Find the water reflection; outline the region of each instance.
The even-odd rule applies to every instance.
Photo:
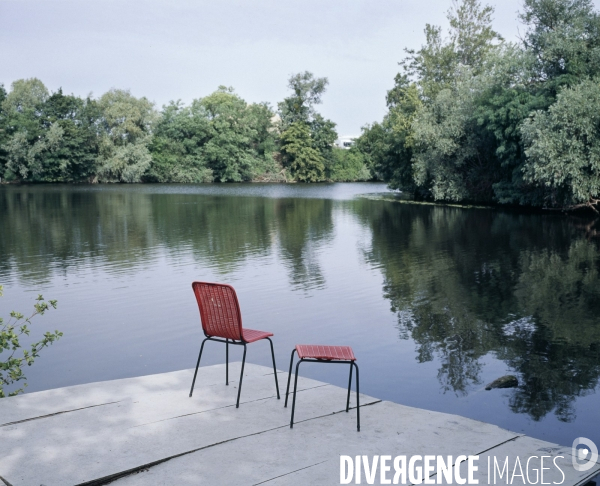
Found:
[[[372,246],[365,256],[369,262],[380,267],[385,277],[384,294],[398,318],[399,337],[416,342],[419,362],[436,360],[440,363],[438,378],[443,390],[465,396],[472,387],[481,385],[482,357],[491,353],[505,362],[519,378],[520,384],[509,401],[512,410],[538,420],[553,410],[559,420],[568,422],[574,419],[573,403],[576,398],[592,392],[598,384],[600,373],[600,283],[598,277],[600,258],[597,242],[588,239],[566,219],[539,215],[518,215],[493,211],[359,202],[353,206],[362,223],[372,228]]]
[[[321,246],[331,239],[333,231],[332,209],[333,205],[332,200],[294,199],[282,199],[276,205],[275,217],[278,229],[278,239],[284,261],[290,275],[290,280],[293,288],[306,290],[319,288],[325,286],[325,279],[321,270],[318,258],[318,251]]]
[[[79,265],[100,265],[108,272],[129,272],[138,266],[150,267],[158,257],[158,248],[165,249],[172,258],[192,252],[196,261],[225,277],[252,257],[268,257],[276,249],[288,271],[291,288],[307,290],[323,287],[325,282],[318,259],[319,248],[330,240],[333,230],[332,210],[333,200],[312,198],[280,199],[253,197],[238,198],[209,195],[144,193],[135,191],[110,192],[46,191],[38,188],[0,190],[1,231],[0,248],[0,276],[9,276],[13,270],[20,279],[35,286],[48,281],[50,276],[60,270]]]
[[[197,310],[191,308],[187,293],[190,279],[203,277],[238,282],[249,295],[254,286],[259,287],[247,302],[251,312],[253,302],[265,328],[288,333],[290,340],[312,336],[322,342],[338,342],[341,336],[363,333],[357,342],[367,370],[386,370],[397,356],[390,349],[389,320],[384,331],[372,322],[368,337],[356,315],[377,315],[380,322],[391,317],[396,322],[395,349],[414,342],[417,362],[435,364],[436,378],[423,371],[422,382],[438,384],[444,396],[472,397],[484,384],[486,362],[499,359],[520,380],[519,388],[506,392],[508,409],[538,421],[549,415],[567,423],[576,420],[576,400],[596,390],[600,375],[600,250],[590,225],[559,216],[521,214],[489,210],[408,205],[340,196],[348,185],[334,185],[328,198],[326,186],[311,187],[304,198],[300,186],[265,186],[263,198],[257,186],[210,186],[206,189],[186,186],[88,188],[44,186],[0,189],[0,282],[34,291],[47,287],[71,286],[64,295],[78,297],[72,303],[73,321],[90,312],[79,330],[75,323],[63,341],[73,354],[57,365],[67,377],[78,346],[86,358],[96,352],[97,340],[104,339],[104,350],[116,348],[110,357],[124,367],[151,350],[154,373],[167,370],[160,362],[166,338],[162,327],[149,325],[158,313],[179,326],[170,333],[172,369],[191,366],[180,356],[197,350],[181,351],[187,338],[197,331]],[[386,375],[372,371],[373,395],[385,397],[391,387]],[[145,296],[133,288],[159,280]],[[409,388],[390,398],[420,393],[419,385]],[[80,379],[90,381],[117,376],[106,372]],[[97,372],[92,360],[81,374]],[[299,300],[314,296],[312,307]],[[151,370],[132,367],[132,374]],[[143,350],[129,350],[139,343]]]

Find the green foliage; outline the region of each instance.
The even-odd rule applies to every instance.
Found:
[[[7,93],[4,87],[4,85],[0,84],[0,181],[4,178],[5,168],[7,156],[6,148],[5,147],[8,140],[9,139],[7,117],[7,113],[3,106],[4,100],[6,99]]]
[[[395,79],[395,86],[388,93],[387,98],[388,112],[381,123],[376,123],[370,126],[363,127],[363,133],[356,142],[357,149],[364,154],[366,162],[375,177],[389,182],[390,187],[415,194],[417,190],[412,174],[413,122],[416,115],[423,108],[417,85],[410,82],[406,76],[397,75]]]
[[[12,90],[2,102],[1,115],[3,128],[0,137],[4,154],[4,176],[8,179],[14,179],[26,181],[71,182],[86,181],[95,173],[98,145],[97,122],[100,116],[96,104],[90,99],[85,100],[72,96],[65,96],[61,89],[50,95],[42,83],[36,79],[15,81],[12,86]]]
[[[2,103],[3,110],[13,115],[25,115],[38,112],[40,111],[44,102],[49,98],[49,92],[43,83],[37,78],[26,79],[18,80],[12,83],[11,90]]]
[[[211,169],[216,181],[225,182],[229,181],[236,182],[252,180],[255,176],[268,170],[268,165],[273,165],[272,153],[268,151],[274,149],[274,144],[271,140],[270,123],[273,114],[266,104],[249,105],[229,88],[221,86],[216,92],[198,101],[199,106],[204,109],[208,120],[208,128],[209,137],[203,148],[203,153],[207,166]]]
[[[153,161],[145,176],[146,180],[158,182],[182,182],[191,183],[219,181],[228,182],[248,181],[260,177],[268,179],[279,170],[274,161],[275,141],[271,121],[273,113],[267,104],[248,104],[235,93],[232,88],[220,87],[216,92],[202,99],[194,100],[188,108],[177,102],[172,102],[164,107],[160,118],[154,130],[151,148]]]
[[[493,9],[474,0],[456,0],[448,14],[450,29],[448,39],[443,39],[441,27],[426,25],[426,43],[420,50],[407,50],[408,55],[401,63],[406,74],[396,76],[394,88],[388,92],[388,112],[382,122],[365,127],[357,145],[374,173],[389,183],[390,187],[411,193],[417,198],[451,201],[478,201],[563,208],[596,207],[599,188],[597,154],[600,134],[596,117],[598,82],[600,71],[600,17],[589,0],[525,0],[520,17],[527,26],[522,45],[507,44],[491,27]]]
[[[148,148],[151,138],[152,127],[158,117],[152,103],[145,98],[136,99],[128,91],[113,89],[103,95],[98,102],[102,115],[101,123],[102,131],[99,143],[98,172],[98,179],[103,182],[139,182],[145,171],[149,168],[152,159]]]
[[[322,157],[325,168],[325,175],[335,168],[334,167],[336,160],[333,155],[333,150],[334,144],[338,136],[335,128],[336,124],[330,120],[324,118],[319,114],[315,114],[309,125],[311,134],[312,146],[320,155]]]
[[[97,100],[62,94],[62,88],[51,94],[38,79],[15,81],[9,94],[0,85],[0,175],[5,181],[42,182],[170,182],[193,183],[221,181],[282,180],[282,169],[276,160],[277,131],[272,122],[274,113],[266,103],[248,104],[229,88],[221,87],[214,93],[185,106],[180,102],[170,102],[159,114],[147,98],[135,98],[129,91],[112,89]],[[320,135],[314,142],[325,152],[337,137],[331,123],[315,114],[315,132]]]
[[[495,159],[489,151],[490,144],[486,133],[479,128],[473,115],[479,90],[478,81],[467,68],[465,68],[452,87],[441,90],[433,102],[426,105],[415,118],[412,125],[414,132],[412,167],[415,184],[419,187],[427,188],[434,200],[460,201],[465,200],[490,201],[492,197],[492,186],[495,181]]]
[[[458,66],[469,66],[476,75],[481,71],[484,61],[489,53],[495,48],[496,42],[502,40],[501,36],[492,29],[491,25],[494,9],[488,5],[482,8],[478,0],[454,0],[452,8],[446,13],[450,24],[449,39],[443,40],[441,27],[426,24],[425,32],[426,38],[426,44],[419,50],[406,49],[407,57],[400,63],[408,75],[417,79],[423,96],[427,99],[432,100],[440,90],[451,85],[456,75]]]
[[[281,149],[284,159],[284,166],[288,168],[294,178],[301,182],[316,182],[324,178],[324,159],[320,153],[313,147],[309,125],[303,122],[294,122],[281,134]]]
[[[33,179],[40,179],[43,171],[43,163],[46,156],[51,155],[58,149],[62,142],[64,132],[58,124],[53,123],[44,135],[40,135],[37,140],[30,140],[26,131],[17,132],[6,145],[6,149],[8,153],[6,168],[12,173],[18,175],[22,180]]]
[[[327,78],[315,78],[312,73],[305,71],[291,76],[288,82],[288,86],[292,91],[292,95],[286,98],[278,104],[279,112],[285,129],[289,125],[298,122],[310,122],[316,113],[314,106],[321,103],[321,98],[325,91],[328,83]]]
[[[524,48],[531,53],[535,61],[532,74],[537,82],[545,84],[543,89],[554,97],[561,86],[576,84],[582,77],[600,75],[600,17],[593,10],[593,2],[589,0],[525,0],[521,20],[530,27],[524,39]]]
[[[332,152],[334,163],[328,171],[327,179],[336,182],[345,182],[366,181],[372,179],[371,173],[365,162],[365,155],[355,148],[345,149],[335,147]]]
[[[522,132],[526,148],[527,160],[524,177],[526,181],[546,188],[546,204],[553,207],[562,206],[587,205],[597,211],[595,207],[600,205],[600,85],[598,80],[587,80],[571,88],[564,89],[558,96],[556,103],[551,106],[548,111],[538,111],[522,125]]]
[[[516,46],[508,44],[497,50],[486,62],[487,67],[479,82],[480,92],[474,107],[478,125],[488,138],[490,157],[496,158],[494,168],[496,181],[493,185],[493,200],[501,204],[539,205],[543,196],[539,191],[527,184],[523,178],[523,170],[526,159],[520,129],[521,125],[533,110],[546,109],[553,102],[540,90],[532,90],[531,79],[532,66],[535,61],[530,53],[522,50]]]
[[[295,179],[305,182],[315,182],[323,179],[333,171],[336,160],[333,154],[333,145],[338,136],[335,127],[335,123],[322,117],[315,109],[315,105],[320,103],[328,82],[327,78],[314,78],[313,74],[308,71],[291,76],[288,86],[292,91],[292,95],[286,98],[278,105],[282,128],[282,132],[280,140],[281,150],[284,157],[284,166],[291,169],[291,174]]]
[[[44,333],[43,338],[31,344],[29,350],[23,349],[20,340],[23,336],[29,336],[31,331],[31,320],[37,315],[42,315],[50,308],[56,308],[57,304],[56,300],[45,301],[42,295],[38,295],[32,314],[27,317],[19,312],[11,311],[7,321],[0,317],[0,398],[16,395],[23,392],[27,385],[25,382],[23,387],[6,393],[4,388],[27,379],[23,371],[24,365],[31,366],[38,357],[41,350],[60,338],[63,334],[58,331]],[[3,288],[0,284],[0,298],[3,294]]]
[[[154,182],[169,182],[190,183],[213,182],[212,172],[206,165],[203,155],[203,147],[209,138],[209,122],[202,108],[196,102],[189,107],[185,107],[179,102],[172,102],[163,108],[162,115],[155,128],[150,150],[151,150],[153,162],[145,175],[146,180]]]
[[[12,83],[11,89],[2,102],[4,141],[3,148],[5,155],[4,176],[9,179],[15,178],[34,178],[41,173],[41,160],[43,153],[49,146],[45,137],[42,141],[42,128],[40,122],[43,106],[49,95],[48,91],[41,81],[36,78],[18,80]]]
[[[314,78],[311,73],[306,72],[291,77],[289,86],[294,93],[279,104],[280,122],[268,103],[248,103],[230,88],[221,86],[213,93],[186,106],[179,101],[169,103],[159,113],[147,98],[136,98],[127,90],[113,89],[96,99],[65,95],[61,89],[51,94],[39,79],[14,81],[9,94],[0,84],[0,177],[3,182],[169,182],[188,183],[296,180],[305,181],[320,181],[331,177],[338,159],[333,156],[333,147],[337,136],[334,123],[321,116],[315,109],[327,85],[327,78]],[[281,135],[295,123],[304,124],[309,130],[308,140],[293,130],[281,139]],[[305,145],[301,151],[291,148],[299,143]],[[289,146],[287,151],[279,151],[281,144]],[[282,161],[293,175],[286,175]],[[301,139],[291,143],[298,134]]]
[[[48,182],[79,182],[90,181],[95,176],[99,145],[97,126],[101,119],[101,110],[97,103],[89,98],[84,100],[72,95],[64,95],[60,88],[48,98],[44,104],[42,116],[40,121],[44,131],[49,130],[56,125],[61,131],[60,140],[51,151],[46,151],[42,161],[43,174],[41,180]]]

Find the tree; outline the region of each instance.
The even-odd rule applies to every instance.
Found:
[[[204,109],[209,125],[207,141],[203,148],[203,155],[206,161],[206,165],[212,170],[215,180],[223,182],[230,181],[236,182],[252,180],[257,175],[276,170],[273,158],[274,140],[271,130],[271,119],[274,115],[267,104],[248,104],[231,89],[220,85],[218,90],[208,96],[197,101],[198,107]]]
[[[3,160],[5,176],[9,179],[15,178],[26,181],[66,182],[89,180],[95,173],[96,160],[98,155],[97,110],[95,102],[89,99],[83,100],[72,95],[64,95],[61,89],[51,95],[40,80],[35,79],[19,80],[13,83],[11,92],[4,98],[0,112],[1,134],[3,152],[0,156]]]
[[[414,79],[418,82],[422,95],[428,100],[433,100],[438,92],[451,84],[455,77],[459,66],[469,66],[474,74],[478,74],[481,70],[487,56],[503,38],[491,28],[493,9],[490,5],[482,7],[478,0],[453,0],[452,8],[448,11],[447,16],[450,26],[448,39],[442,39],[442,28],[427,24],[425,29],[426,43],[418,51],[411,49],[404,49],[408,55],[401,63],[407,75]]]
[[[313,116],[312,122],[309,125],[312,142],[312,146],[320,155],[323,159],[324,169],[324,178],[331,179],[333,173],[336,169],[335,165],[339,159],[335,158],[333,152],[333,147],[338,136],[335,128],[336,124],[330,120],[326,119],[321,115],[317,113]]]
[[[553,97],[557,94],[561,86],[577,84],[583,76],[595,76],[600,74],[600,17],[593,9],[593,0],[524,0],[524,9],[519,18],[529,27],[523,40],[525,49],[531,52],[535,61],[532,74],[537,82]]]
[[[357,148],[364,154],[373,174],[377,177],[387,181],[391,188],[397,189],[417,195],[419,191],[414,182],[412,165],[413,147],[413,132],[412,125],[417,113],[423,108],[417,85],[409,80],[407,76],[398,74],[395,79],[395,86],[387,94],[387,105],[389,110],[381,124],[377,123],[363,127],[363,133],[356,142]]]
[[[447,15],[450,24],[449,37],[443,40],[441,28],[427,24],[425,29],[426,43],[418,50],[406,50],[407,56],[401,63],[405,74],[398,74],[395,79],[395,85],[387,94],[388,112],[381,123],[365,127],[356,146],[367,155],[373,171],[389,183],[390,187],[409,193],[415,197],[457,201],[465,199],[492,200],[492,185],[496,180],[498,170],[489,170],[496,162],[486,147],[490,140],[489,134],[480,128],[474,115],[482,82],[477,79],[489,68],[488,58],[500,48],[501,36],[491,28],[493,7],[483,6],[476,0],[454,1]]]
[[[493,9],[474,0],[456,0],[448,14],[450,26],[448,37],[444,38],[440,27],[426,25],[426,43],[418,50],[407,50],[407,56],[402,62],[405,74],[396,76],[394,88],[388,92],[388,111],[382,122],[365,127],[357,145],[374,171],[394,188],[411,193],[417,198],[453,201],[477,201],[552,207],[596,207],[597,192],[595,150],[597,127],[593,111],[596,107],[595,86],[591,79],[600,80],[600,16],[594,11],[592,0],[526,0],[520,17],[528,27],[521,45],[505,43],[491,26]]]
[[[36,78],[18,80],[12,83],[11,90],[4,98],[2,102],[2,109],[5,161],[4,177],[11,179],[15,178],[20,179],[35,178],[41,174],[40,156],[46,146],[41,140],[43,135],[40,119],[43,106],[49,95],[48,90],[40,80]]]
[[[325,93],[328,82],[327,78],[315,78],[312,73],[305,71],[305,72],[292,75],[288,81],[288,87],[292,90],[293,94],[278,104],[279,112],[283,123],[284,129],[291,124],[298,122],[303,122],[308,123],[312,120],[316,113],[314,106],[321,103],[321,97]]]
[[[364,154],[354,147],[349,149],[345,149],[334,147],[333,152],[334,162],[331,170],[329,171],[328,180],[343,182],[366,181],[372,179],[371,173],[366,164]]]
[[[12,83],[10,92],[3,102],[3,109],[8,112],[23,114],[29,114],[39,112],[43,104],[49,98],[49,92],[43,83],[36,78],[18,80]]]
[[[416,186],[428,190],[432,199],[453,201],[470,200],[488,201],[492,199],[492,186],[495,181],[495,160],[489,152],[486,136],[478,128],[474,114],[478,90],[477,81],[468,68],[464,68],[460,78],[456,80],[453,87],[444,89],[437,94],[435,100],[418,113],[413,123],[413,175]]]
[[[82,99],[72,95],[64,95],[61,88],[48,98],[44,104],[41,112],[40,123],[44,132],[50,130],[53,125],[60,127],[62,135],[60,143],[55,149],[44,154],[42,162],[42,171],[41,180],[49,182],[84,182],[92,180],[95,176],[99,145],[98,123],[100,119],[100,112],[97,102],[89,98]]]
[[[280,139],[281,147],[281,151],[284,157],[284,165],[289,168],[293,177],[302,182],[316,182],[323,179],[324,175],[324,160],[320,153],[313,147],[309,125],[303,122],[294,122],[283,132]]]
[[[209,138],[209,121],[206,116],[204,109],[197,103],[185,108],[180,102],[172,102],[163,108],[160,119],[155,128],[150,148],[152,155],[152,163],[145,175],[145,179],[154,182],[170,182],[189,183],[212,182],[213,178],[212,170],[207,166],[203,154],[203,147]]]
[[[552,101],[540,90],[532,89],[531,82],[532,65],[535,61],[530,53],[513,44],[505,44],[489,56],[484,72],[480,76],[480,93],[476,100],[474,117],[481,132],[486,135],[488,146],[488,154],[495,159],[495,181],[492,186],[494,201],[503,204],[540,205],[542,194],[523,179],[523,169],[526,159],[520,126],[533,110],[546,109]]]
[[[27,384],[25,383],[23,388],[15,389],[7,393],[4,388],[18,382],[26,380],[23,370],[24,365],[32,365],[42,349],[52,344],[64,334],[58,331],[45,333],[42,339],[31,344],[30,351],[22,349],[22,356],[16,353],[21,350],[20,337],[30,335],[31,320],[37,315],[42,315],[50,308],[56,308],[57,300],[44,301],[42,295],[38,295],[34,307],[34,311],[28,318],[19,312],[11,311],[9,319],[5,322],[0,316],[0,354],[7,353],[0,361],[0,398],[16,395],[23,392]],[[4,289],[0,285],[0,298]]]
[[[596,79],[584,81],[572,88],[565,89],[559,93],[557,100],[547,111],[537,111],[522,125],[522,134],[528,159],[524,169],[524,178],[533,185],[543,187],[545,194],[544,203],[551,207],[589,207],[598,213],[600,208],[600,82]]]
[[[6,146],[7,154],[7,159],[6,168],[13,174],[23,180],[33,179],[34,180],[41,180],[43,173],[43,163],[46,157],[56,152],[62,143],[64,131],[57,123],[53,123],[44,135],[39,135],[37,140],[31,141],[28,137],[26,131],[20,131],[14,134]]]
[[[448,14],[451,39],[458,63],[464,66],[470,66],[477,75],[483,66],[489,54],[503,39],[501,35],[492,29],[492,24],[494,8],[488,5],[482,7],[478,0],[453,0],[453,6]]]
[[[6,111],[3,106],[4,100],[6,99],[7,93],[4,87],[4,85],[0,84],[0,180],[3,179],[4,175],[7,158],[7,154],[5,146],[9,138],[8,130],[7,115]]]
[[[298,166],[302,174],[298,180],[313,181],[320,180],[331,173],[335,161],[333,155],[332,148],[337,136],[335,129],[335,123],[323,117],[315,110],[315,105],[320,104],[328,82],[327,78],[315,78],[312,73],[307,71],[290,76],[288,85],[293,94],[278,104],[282,128],[282,153],[287,157],[285,162],[288,167]],[[299,152],[290,151],[283,148],[285,144],[290,145],[292,140],[296,140],[291,145],[297,144],[309,146],[316,152],[303,150]],[[309,129],[309,138],[305,138],[304,127]],[[296,173],[292,168],[292,176],[296,177]],[[289,134],[285,134],[288,130],[292,130]],[[298,163],[293,162],[299,157]]]
[[[152,126],[156,121],[157,115],[151,102],[145,98],[138,99],[132,96],[129,91],[113,89],[101,96],[98,102],[102,115],[101,121],[102,131],[99,147],[98,179],[103,182],[139,182],[152,161],[148,146],[151,140]]]

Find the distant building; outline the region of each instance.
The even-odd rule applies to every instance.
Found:
[[[355,144],[355,140],[358,136],[343,136],[345,137],[340,137],[335,143],[336,146],[343,149],[349,149]]]

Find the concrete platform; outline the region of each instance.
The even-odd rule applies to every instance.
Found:
[[[530,438],[488,424],[457,416],[413,408],[361,395],[361,432],[356,432],[356,410],[345,413],[346,389],[300,377],[295,428],[289,429],[289,409],[282,408],[287,373],[278,373],[283,400],[276,400],[272,368],[246,364],[240,409],[235,408],[237,382],[224,386],[225,365],[219,365],[200,368],[193,398],[187,397],[194,370],[189,370],[57,389],[0,400],[0,484],[33,486],[114,484],[119,485],[269,485],[340,484],[340,456],[407,455],[480,455],[479,469],[475,477],[482,484],[495,484],[487,475],[487,457],[509,457],[510,469],[518,456],[524,464],[530,456],[564,456],[556,461],[566,477],[562,483],[567,486],[583,484],[600,471],[600,464],[582,474],[573,469],[569,448]],[[554,469],[546,474],[545,482],[561,481],[561,473]],[[239,376],[239,363],[231,363],[230,377]],[[374,484],[380,484],[379,470]],[[362,484],[367,483],[363,473]]]

